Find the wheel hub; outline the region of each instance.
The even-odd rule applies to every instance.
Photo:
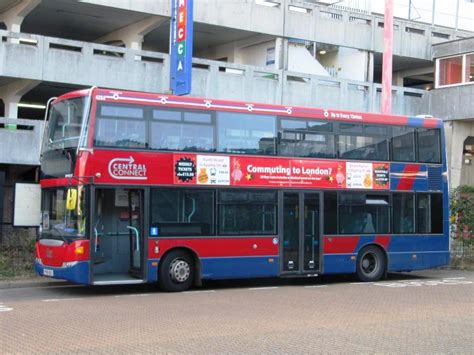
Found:
[[[174,259],[170,266],[170,274],[171,278],[174,282],[181,283],[186,281],[190,277],[191,269],[188,263],[185,261],[181,259]]]
[[[378,264],[376,256],[375,257],[372,253],[368,253],[363,256],[362,263],[362,268],[364,273],[369,274],[370,274],[376,271],[378,267]]]

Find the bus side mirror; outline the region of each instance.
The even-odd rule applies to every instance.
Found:
[[[66,208],[68,210],[74,210],[76,209],[77,201],[77,189],[73,188],[69,188],[67,191]]]

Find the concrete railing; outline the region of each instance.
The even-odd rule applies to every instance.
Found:
[[[94,86],[162,93],[167,92],[169,87],[169,55],[160,53],[131,50],[118,47],[32,35],[14,34],[0,30],[0,76],[5,76],[89,86]],[[293,105],[314,106],[365,111],[379,111],[377,84],[265,68],[193,58],[193,73],[192,96]],[[426,91],[394,87],[394,113],[402,114],[416,114],[427,113],[428,109],[425,103]],[[12,38],[18,43],[8,43]]]
[[[7,164],[32,165],[39,165],[41,145],[41,139],[44,125],[43,121],[36,120],[16,119],[0,118],[0,164]]]
[[[376,14],[366,14],[356,11],[332,8],[322,5],[294,0],[270,0],[273,6],[266,6],[259,4],[254,0],[238,1],[226,1],[224,7],[221,0],[208,0],[196,2],[194,9],[194,18],[196,22],[253,32],[266,34],[278,37],[295,38],[378,52],[383,52],[383,16]],[[427,24],[395,18],[394,23],[394,55],[431,60],[431,45],[443,41],[472,36],[472,32]],[[156,15],[169,17],[170,11],[170,3],[165,1],[146,0],[134,1],[82,0],[82,2]]]
[[[431,114],[444,119],[451,120],[465,120],[474,121],[474,83],[460,85],[447,87],[443,87],[435,89],[430,92],[430,110]]]
[[[374,14],[366,14],[359,12],[337,9],[309,3],[302,3],[296,0],[288,0],[288,10],[285,22],[285,35],[289,37],[302,38],[319,42],[379,52],[383,52],[383,38],[384,16]],[[457,36],[468,37],[473,35],[467,31],[456,31],[451,28],[426,24],[395,18],[394,23],[394,30],[393,51],[394,55],[431,60],[431,48],[433,44],[459,38]],[[297,11],[290,8],[298,7]]]
[[[380,107],[381,85],[372,83],[348,80],[322,76],[308,75],[298,73],[284,72],[283,95],[286,104],[341,109],[370,112],[380,112]],[[429,92],[422,90],[399,87],[392,87],[392,111],[395,114],[408,115],[427,114],[428,110],[428,100]]]
[[[359,111],[378,112],[380,107],[381,85],[372,83],[348,80],[329,77],[240,65],[208,60],[193,59],[193,96],[227,99],[300,106],[306,106],[332,108]],[[422,90],[399,87],[392,87],[393,113],[409,115],[424,114],[428,113],[429,92]]]
[[[192,95],[204,97],[234,100],[239,100],[268,103],[282,103],[282,71],[266,68],[261,68],[252,66],[236,64],[193,58],[193,74]]]
[[[0,76],[16,77],[20,78],[45,81],[68,83],[85,86],[93,85],[112,88],[123,88],[155,92],[165,92],[168,88],[169,76],[168,55],[155,52],[132,50],[120,47],[27,34],[0,31]]]

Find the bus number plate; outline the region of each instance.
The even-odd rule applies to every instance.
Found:
[[[50,276],[50,277],[54,276],[54,271],[50,269],[44,269],[43,272],[44,276]]]

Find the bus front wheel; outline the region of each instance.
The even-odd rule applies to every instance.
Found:
[[[357,260],[356,270],[357,274],[359,280],[363,282],[372,282],[380,280],[383,276],[385,272],[386,264],[385,255],[381,249],[375,246],[369,246],[362,249],[359,253]]]
[[[194,278],[195,268],[193,258],[187,252],[180,250],[170,251],[170,254],[166,254],[160,265],[158,279],[160,287],[164,292],[179,292],[187,290],[192,286]]]

